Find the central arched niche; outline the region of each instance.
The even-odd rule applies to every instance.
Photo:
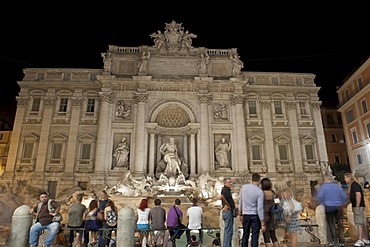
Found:
[[[167,128],[180,128],[186,126],[190,123],[195,123],[195,115],[189,106],[181,102],[175,101],[161,101],[157,105],[153,107],[153,111],[151,113],[150,122],[155,123],[159,126]]]

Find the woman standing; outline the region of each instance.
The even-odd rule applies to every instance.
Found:
[[[83,218],[85,222],[85,229],[89,232],[91,233],[91,242],[93,246],[97,243],[97,239],[99,234],[99,228],[101,228],[101,223],[98,219],[99,210],[98,205],[98,200],[93,199],[90,203],[88,208],[85,212]]]
[[[279,247],[278,238],[277,240],[276,233],[276,228],[277,226],[275,222],[274,217],[271,211],[271,209],[274,204],[275,194],[273,190],[272,189],[272,183],[270,179],[268,178],[263,178],[261,181],[261,187],[264,193],[264,221],[266,225],[266,230],[263,234],[264,242],[266,246],[267,247]]]
[[[288,234],[289,238],[291,242],[291,247],[298,247],[298,237],[297,233],[298,229],[299,221],[298,217],[299,213],[293,213],[293,207],[289,207],[291,210],[288,212],[283,212],[287,214],[286,215],[285,221],[286,231]],[[293,192],[292,191],[287,184],[285,180],[281,179],[276,181],[275,185],[276,191],[277,189],[277,194],[282,204],[287,203],[293,205],[293,201],[292,200],[293,196]]]
[[[142,199],[140,203],[139,208],[137,208],[137,229],[142,232],[140,240],[141,240],[141,243],[149,241],[148,240],[148,231],[150,230],[149,219],[150,208],[148,206],[148,200],[146,199]]]
[[[117,215],[118,215],[116,206],[112,200],[108,200],[104,210],[104,221],[105,221],[103,225],[104,228],[112,228],[112,229],[117,227],[117,222],[118,218]],[[111,237],[112,237],[112,230],[109,231],[109,232],[103,235],[103,239],[105,246],[109,246]]]

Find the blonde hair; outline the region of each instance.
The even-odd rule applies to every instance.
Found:
[[[275,186],[274,186],[276,190],[279,197],[286,199],[290,199],[292,196],[292,192],[291,188],[290,188],[285,180],[281,179],[280,179],[275,182]]]

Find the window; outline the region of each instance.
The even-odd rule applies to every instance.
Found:
[[[277,77],[271,77],[271,81],[272,85],[278,85],[279,83],[279,81]]]
[[[71,74],[70,73],[67,73],[63,74],[63,80],[65,81],[69,81],[71,78]]]
[[[285,145],[279,144],[278,146],[279,152],[279,156],[280,160],[288,160],[287,145]]]
[[[3,140],[4,134],[2,133],[0,133],[0,140]]]
[[[328,114],[326,115],[327,123],[327,124],[331,124],[334,125],[335,123],[334,119],[332,114]]]
[[[316,157],[314,157],[314,152],[313,145],[311,144],[307,144],[309,145],[305,145],[305,149],[306,155],[307,160],[312,160]]]
[[[370,123],[367,123],[366,125],[368,137],[370,138]]]
[[[331,137],[331,141],[333,142],[337,142],[337,139],[335,134],[332,134]]]
[[[247,83],[252,85],[253,83],[254,85],[255,79],[254,81],[254,77],[247,77]]]
[[[276,101],[275,99],[274,104],[275,114],[283,114],[282,107],[282,105],[281,101]]]
[[[256,101],[248,101],[248,104],[249,114],[257,114],[257,112]]]
[[[89,98],[87,102],[87,107],[86,112],[93,113],[95,108],[95,99],[91,98]]]
[[[44,80],[45,78],[45,73],[38,73],[37,76],[37,80]]]
[[[23,148],[22,159],[31,159],[33,157],[33,153],[34,143],[32,142],[25,142]]]
[[[86,159],[88,160],[90,159],[91,149],[91,144],[82,144],[82,146],[81,151],[82,149],[81,157],[82,159]]]
[[[260,145],[252,145],[252,159],[255,160],[261,160],[261,158]]]
[[[32,103],[31,111],[34,112],[38,112],[40,108],[41,98],[39,97],[35,98],[33,98]]]
[[[360,90],[363,88],[363,82],[362,77],[360,77],[357,79],[358,87]]]
[[[63,144],[61,143],[53,143],[52,152],[51,158],[54,159],[60,159],[62,156],[62,152]]]
[[[362,156],[363,155],[359,154],[357,156],[357,164],[360,164],[358,165],[362,164]]]
[[[345,93],[344,97],[347,102],[350,98],[350,95],[348,90],[344,90],[346,91],[343,93]]]
[[[301,78],[296,78],[295,81],[297,86],[303,85],[303,79]]]
[[[363,113],[366,113],[368,110],[366,100],[364,100],[360,103],[362,104]]]
[[[349,123],[353,121],[354,119],[354,114],[352,109],[348,111],[347,114],[347,122]]]
[[[335,162],[339,164],[341,164],[340,159],[340,155],[335,155]]]
[[[67,112],[68,100],[68,98],[62,98],[61,97],[60,102],[59,112]]]
[[[353,143],[355,144],[359,142],[358,141],[356,130],[352,130]]]

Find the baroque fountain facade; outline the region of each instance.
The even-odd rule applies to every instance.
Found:
[[[184,28],[181,24],[174,21],[165,24],[164,31],[158,30],[150,35],[154,44],[135,47],[108,46],[108,50],[101,54],[103,65],[102,69],[28,68],[24,70],[24,79],[18,82],[21,88],[7,164],[0,183],[3,192],[1,201],[12,202],[3,207],[3,212],[11,212],[19,204],[34,204],[39,191],[48,190],[51,196],[66,204],[73,194],[81,191],[94,198],[104,188],[122,205],[135,206],[136,201],[126,198],[172,198],[167,203],[173,203],[172,197],[183,196],[184,200],[194,196],[201,198],[204,205],[212,209],[217,208],[217,201],[224,176],[235,178],[235,196],[253,171],[273,179],[287,179],[297,191],[298,197],[304,200],[311,198],[314,186],[320,181],[322,172],[327,166],[327,156],[318,95],[319,88],[314,83],[315,75],[310,73],[265,72],[247,71],[235,48],[213,49],[192,46],[197,36]],[[9,223],[9,216],[3,216],[2,223]]]

